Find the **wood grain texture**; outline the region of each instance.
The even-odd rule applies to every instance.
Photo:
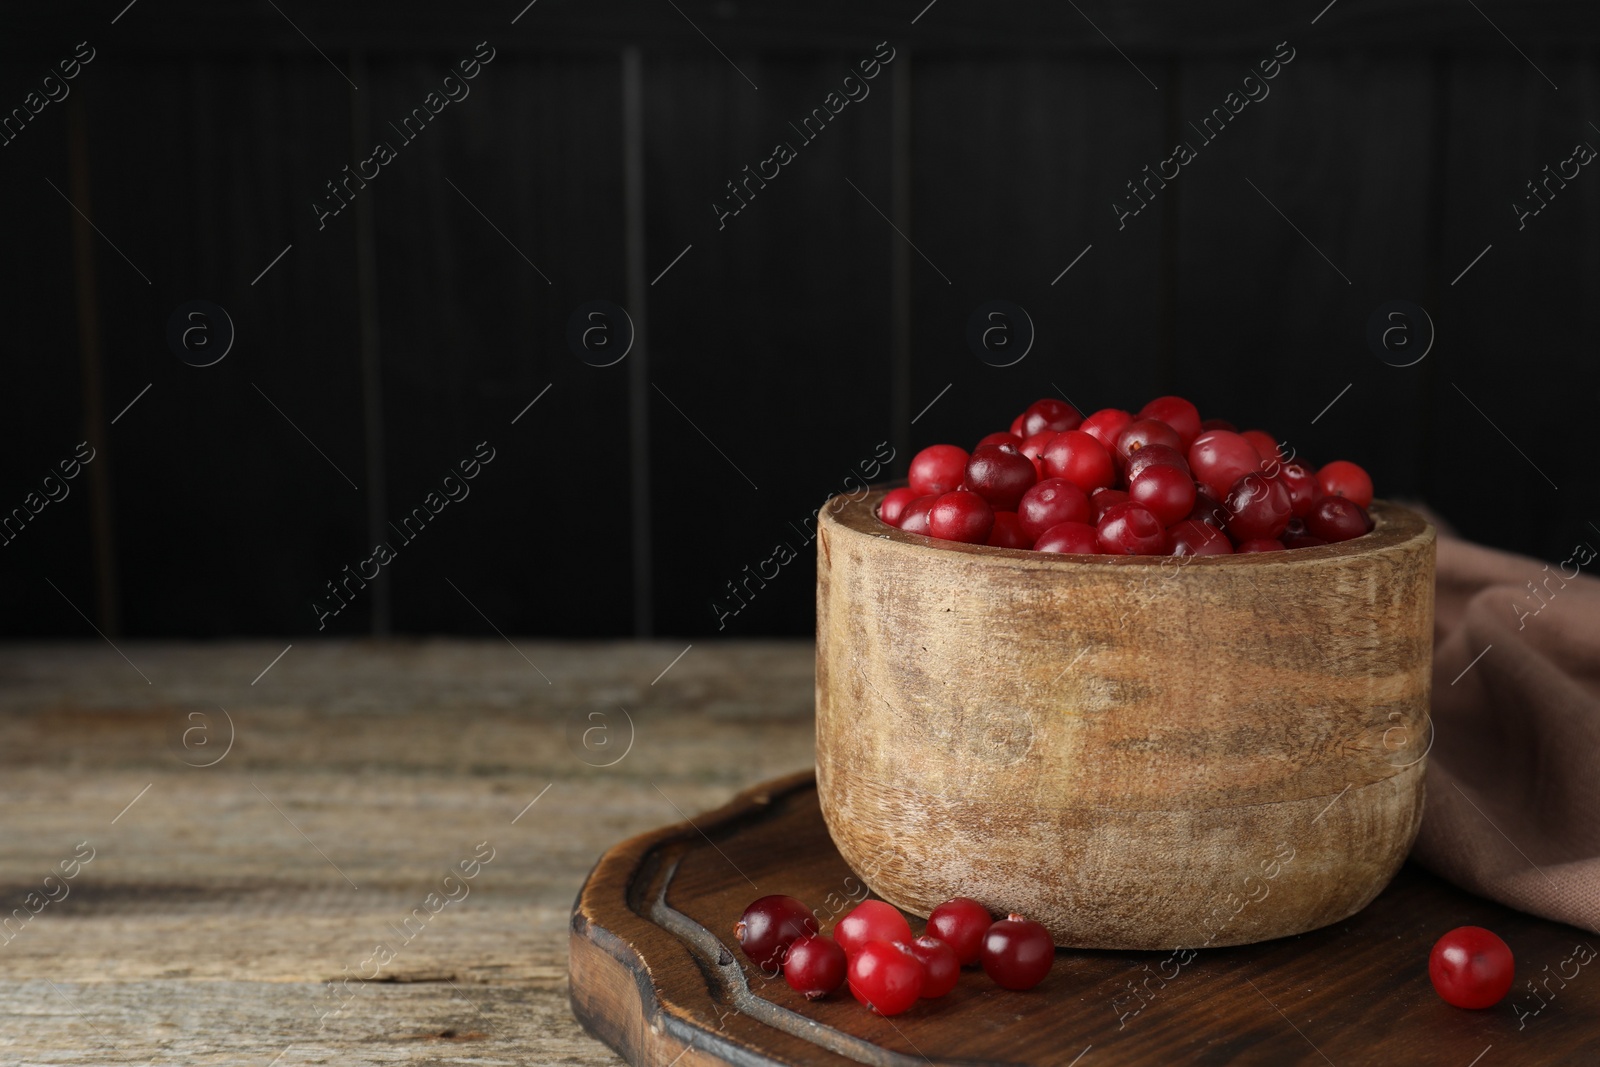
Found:
[[[840,1065],[858,1063],[896,1067],[1021,1064],[1139,1067],[1176,1063],[1261,1065],[1387,1063],[1465,1067],[1492,1045],[1491,1062],[1585,1063],[1600,1052],[1600,984],[1574,978],[1539,1016],[1519,1020],[1514,1000],[1483,1012],[1463,1012],[1441,1003],[1427,984],[1424,961],[1432,943],[1445,929],[1470,922],[1503,934],[1518,952],[1519,976],[1568,961],[1586,934],[1468,896],[1409,866],[1371,906],[1349,920],[1306,935],[1237,948],[1211,948],[1183,958],[1176,954],[1062,950],[1045,982],[1028,994],[1003,993],[979,972],[966,971],[954,993],[889,1020],[872,1016],[845,993],[812,1003],[749,966],[731,935],[732,924],[757,891],[791,893],[813,905],[825,929],[867,892],[831,842],[810,776],[800,775],[760,785],[717,811],[640,836],[608,851],[586,883],[572,912],[572,1005],[585,1024],[637,1064]],[[1290,863],[1274,883],[1279,888],[1307,874]]]
[[[942,544],[879,524],[873,494],[855,502],[839,497],[825,509],[818,541],[818,774],[823,810],[846,859],[887,899],[920,915],[954,894],[974,896],[998,912],[1018,910],[1045,922],[1063,946],[1154,949],[1243,943],[1310,930],[1345,917],[1368,903],[1399,867],[1419,827],[1425,761],[1393,742],[1425,733],[1430,686],[1434,533],[1411,511],[1376,502],[1376,531],[1358,541],[1269,557],[1212,557],[1195,560],[1084,559]],[[1216,899],[1262,895],[1243,922],[1218,924]],[[1267,891],[1278,869],[1291,857],[1298,877]]]

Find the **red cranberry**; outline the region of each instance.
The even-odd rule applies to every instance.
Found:
[[[1012,912],[1008,917],[993,924],[985,935],[981,951],[981,959],[984,969],[997,984],[1009,990],[1021,991],[1033,988],[1047,976],[1054,962],[1054,947],[1052,939],[1043,925]]]
[[[1101,554],[1096,526],[1085,523],[1069,521],[1052,526],[1042,534],[1032,547],[1035,551],[1071,554]]]
[[[922,999],[936,999],[944,996],[954,989],[959,979],[961,965],[953,948],[939,938],[925,935],[910,943],[908,947],[913,955],[923,964],[925,974],[923,987],[920,995]]]
[[[1284,543],[1276,539],[1257,538],[1241,541],[1234,551],[1238,554],[1277,551],[1283,551],[1286,547]]]
[[[970,898],[956,897],[940,905],[930,914],[927,924],[928,932],[948,944],[954,951],[961,966],[970,966],[978,962],[984,935],[993,921],[991,914],[981,903]]]
[[[1201,423],[1200,430],[1202,434],[1213,430],[1225,430],[1231,432],[1237,432],[1237,428],[1235,424],[1225,419],[1214,418],[1205,420]]]
[[[880,503],[878,511],[880,520],[891,526],[897,526],[906,507],[918,497],[917,493],[908,487],[901,487],[889,491]]]
[[[1232,554],[1234,550],[1230,541],[1220,529],[1197,519],[1185,519],[1174,524],[1167,531],[1170,544],[1170,554],[1176,556],[1192,556]]]
[[[1229,492],[1226,503],[1229,514],[1226,525],[1228,533],[1237,542],[1266,538],[1276,538],[1284,532],[1292,515],[1289,493],[1282,483],[1257,472],[1239,478]]]
[[[1068,403],[1052,398],[1044,398],[1033,403],[1024,412],[1022,418],[1023,433],[1024,437],[1049,429],[1059,433],[1078,428],[1083,421],[1083,416]]]
[[[1109,453],[1114,450],[1118,436],[1133,418],[1126,410],[1108,408],[1100,410],[1089,416],[1079,428],[1097,439]]]
[[[979,545],[986,544],[993,527],[993,509],[979,494],[967,491],[956,491],[943,494],[937,498],[928,514],[928,532],[930,536],[946,540]]]
[[[987,542],[988,546],[1015,549],[1030,549],[1034,540],[1024,530],[1017,513],[1006,511],[999,511],[994,513],[994,524]]]
[[[1012,421],[1008,431],[1013,435],[1023,439],[1026,435],[1023,430],[1024,415],[1020,414]]]
[[[1139,418],[1159,420],[1171,427],[1178,434],[1181,443],[1179,447],[1185,450],[1200,432],[1201,421],[1197,407],[1187,400],[1176,396],[1163,396],[1150,401],[1139,411]]]
[[[1040,478],[1046,477],[1041,454],[1045,448],[1056,435],[1056,431],[1047,430],[1040,433],[1032,435],[1025,439],[1019,449],[1022,454],[1034,462]]]
[[[1182,452],[1159,444],[1148,444],[1129,456],[1124,465],[1124,476],[1129,481],[1146,467],[1160,465],[1176,467],[1187,477],[1191,475],[1190,467]]]
[[[879,900],[866,900],[839,920],[833,931],[834,938],[847,955],[854,955],[870,942],[910,941],[912,937],[910,927],[903,915],[891,905]]]
[[[889,942],[875,941],[865,945],[849,957],[848,980],[851,991],[857,1000],[878,1014],[887,1016],[899,1014],[910,1008],[921,996],[926,977],[926,969],[904,941]]]
[[[981,496],[996,510],[1015,511],[1024,493],[1034,485],[1037,479],[1037,471],[1032,462],[1018,451],[1007,447],[989,447],[979,449],[971,454],[965,470],[965,483],[969,490]]]
[[[1499,936],[1482,927],[1466,926],[1451,930],[1437,941],[1430,953],[1428,967],[1430,980],[1439,996],[1453,1007],[1477,1010],[1492,1007],[1503,999],[1514,981],[1515,960],[1511,949]]]
[[[1370,477],[1364,469],[1352,462],[1339,460],[1331,462],[1319,469],[1316,476],[1323,495],[1347,498],[1362,509],[1369,507],[1373,498],[1373,487]]]
[[[1280,467],[1277,477],[1290,492],[1292,513],[1298,518],[1304,517],[1323,493],[1315,476],[1306,466],[1296,463],[1287,463]]]
[[[909,470],[909,486],[919,494],[936,496],[955,490],[961,483],[969,456],[964,449],[948,444],[936,444],[923,449],[913,458]]]
[[[1023,439],[1012,433],[1006,432],[997,432],[985,436],[973,448],[974,452],[982,448],[991,446],[1008,445],[1016,449],[1020,449]]]
[[[1177,522],[1189,514],[1196,500],[1195,486],[1187,472],[1171,465],[1155,464],[1144,468],[1130,479],[1127,492],[1131,501],[1145,505],[1164,526]]]
[[[1320,498],[1305,520],[1308,533],[1331,543],[1346,541],[1368,533],[1367,516],[1361,507],[1345,497],[1331,495]]]
[[[1260,457],[1264,468],[1268,468],[1280,463],[1282,459],[1281,450],[1276,440],[1269,434],[1261,430],[1246,430],[1240,434],[1257,452]]]
[[[1112,507],[1129,502],[1129,496],[1124,490],[1102,489],[1096,491],[1090,495],[1093,523],[1098,524]]]
[[[1035,485],[1024,494],[1017,508],[1017,515],[1025,535],[1030,538],[1030,544],[1051,527],[1063,522],[1087,523],[1093,517],[1088,497],[1077,485],[1063,478],[1048,478]]]
[[[929,536],[929,518],[931,510],[938,497],[928,495],[919,497],[907,504],[899,516],[899,528],[905,532]]]
[[[1183,448],[1182,439],[1174,429],[1162,421],[1148,418],[1139,418],[1128,424],[1118,437],[1115,452],[1124,461],[1134,452],[1150,444],[1161,444],[1178,451]]]
[[[837,990],[845,981],[848,961],[845,953],[832,938],[825,935],[811,935],[796,939],[790,946],[783,964],[784,978],[791,988],[801,993],[809,1000],[821,998]]]
[[[1098,440],[1084,431],[1073,430],[1060,433],[1049,442],[1041,456],[1048,477],[1063,478],[1075,484],[1086,493],[1115,484],[1115,467],[1110,454]]]
[[[1224,430],[1203,432],[1188,449],[1188,459],[1195,479],[1219,499],[1225,499],[1229,491],[1238,479],[1259,469],[1261,460],[1254,447],[1239,434]]]
[[[758,899],[748,906],[734,927],[734,934],[745,954],[763,970],[773,970],[781,964],[785,951],[797,938],[818,933],[818,924],[809,907],[794,897],[782,895],[770,895]]]
[[[1149,555],[1166,554],[1167,546],[1165,530],[1162,524],[1148,508],[1139,503],[1129,502],[1111,507],[1097,525],[1097,534],[1101,551],[1108,554]]]
[[[1197,485],[1195,504],[1188,518],[1203,522],[1219,529],[1224,525],[1227,513],[1223,503],[1207,489]]]

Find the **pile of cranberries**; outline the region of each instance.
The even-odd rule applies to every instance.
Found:
[[[986,908],[975,900],[957,897],[938,906],[929,917],[925,935],[914,938],[908,921],[896,908],[880,900],[866,900],[836,922],[832,937],[822,934],[812,910],[794,897],[773,894],[752,902],[735,925],[734,933],[747,957],[766,972],[780,969],[788,985],[809,999],[825,997],[847,983],[854,998],[879,1015],[897,1015],[912,1007],[918,1000],[943,997],[956,987],[961,967],[979,964],[1001,988],[1019,991],[1031,989],[1045,978],[1054,963],[1054,944],[1045,926],[1016,914],[995,922]]]
[[[1085,418],[1067,402],[1046,398],[1031,404],[1005,431],[984,436],[970,452],[952,444],[924,447],[911,462],[908,486],[890,491],[878,507],[881,521],[905,531],[956,542],[1061,553],[1190,556],[1285,550],[1346,541],[1374,528],[1366,510],[1373,498],[1372,480],[1360,466],[1342,459],[1314,469],[1284,453],[1276,439],[1260,429],[1240,432],[1226,420],[1202,420],[1194,403],[1165,395],[1149,402],[1135,415],[1121,409],[1102,409]]]

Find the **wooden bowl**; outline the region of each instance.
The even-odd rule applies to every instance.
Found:
[[[1378,500],[1370,508],[1375,531],[1345,543],[1282,553],[1180,558],[1068,556],[955,544],[894,530],[875,517],[881,489],[858,500],[837,496],[823,508],[818,525],[817,776],[823,814],[840,853],[881,897],[920,916],[954,895],[973,896],[998,914],[1016,910],[1047,925],[1059,945],[1111,949],[1172,949],[1249,943],[1308,931],[1346,918],[1372,901],[1399,868],[1419,828],[1431,673],[1435,532],[1419,514]]]

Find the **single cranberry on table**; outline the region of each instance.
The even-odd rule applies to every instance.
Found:
[[[1045,398],[1034,402],[1023,412],[1022,419],[1023,437],[1049,429],[1058,433],[1079,428],[1084,417],[1076,409],[1066,402],[1052,398]]]
[[[1180,438],[1180,448],[1186,449],[1201,432],[1201,421],[1198,410],[1189,400],[1175,396],[1162,396],[1149,401],[1139,412],[1139,418],[1159,420],[1173,429]]]
[[[1044,925],[1012,912],[1007,918],[994,923],[985,934],[981,949],[980,957],[984,970],[998,984],[1007,990],[1024,991],[1038,985],[1048,974],[1053,965],[1055,948],[1052,939]]]
[[[1316,477],[1323,495],[1344,497],[1364,509],[1370,506],[1373,498],[1373,487],[1370,477],[1364,469],[1352,462],[1339,460],[1328,463],[1318,470]]]
[[[954,491],[938,496],[928,514],[928,534],[937,538],[971,544],[986,544],[993,526],[994,510],[979,494],[968,491]]]
[[[1202,433],[1189,447],[1187,456],[1194,478],[1220,500],[1225,498],[1238,479],[1261,468],[1261,457],[1252,444],[1239,434],[1225,430],[1215,430]]]
[[[903,513],[910,503],[918,498],[916,491],[908,487],[901,487],[889,491],[880,503],[878,513],[880,520],[891,526],[898,526]]]
[[[1171,465],[1155,464],[1144,468],[1130,478],[1127,491],[1130,501],[1143,505],[1151,511],[1164,527],[1185,519],[1192,509],[1196,498],[1195,485],[1187,472]]]
[[[848,955],[854,955],[866,944],[878,941],[910,941],[912,937],[910,926],[903,915],[891,905],[879,900],[866,900],[839,920],[833,931],[834,939]]]
[[[996,510],[1015,511],[1022,496],[1037,482],[1037,471],[1032,461],[1011,446],[991,446],[975,450],[967,462],[964,481],[968,490],[981,496]]]
[[[988,910],[979,902],[970,898],[957,897],[943,903],[933,910],[927,921],[927,931],[950,946],[954,951],[961,966],[970,966],[978,963],[984,936],[994,920]]]
[[[1241,541],[1235,549],[1236,554],[1253,553],[1275,551],[1283,551],[1286,547],[1284,543],[1276,539],[1257,538]]]
[[[1362,508],[1349,499],[1339,496],[1325,496],[1319,499],[1305,519],[1307,532],[1328,542],[1335,543],[1352,539],[1368,532],[1368,517]]]
[[[898,941],[871,941],[849,956],[848,981],[852,995],[875,1012],[887,1016],[899,1014],[913,1006],[921,995],[926,978],[926,968],[910,949],[907,939]]]
[[[1178,469],[1187,477],[1191,475],[1189,464],[1182,451],[1158,444],[1148,444],[1129,456],[1123,466],[1124,478],[1129,481],[1147,466],[1161,465],[1171,466]]]
[[[974,452],[985,447],[1003,445],[1009,445],[1019,450],[1024,440],[1011,432],[997,432],[986,435],[973,448]]]
[[[920,495],[930,495],[937,496],[954,490],[961,484],[969,456],[965,450],[950,444],[936,444],[920,450],[910,463],[908,485]]]
[[[1229,516],[1226,523],[1227,532],[1238,542],[1259,539],[1275,539],[1284,532],[1292,515],[1289,491],[1279,482],[1259,472],[1254,472],[1241,477],[1229,491],[1225,504]]]
[[[1220,528],[1197,519],[1185,519],[1174,524],[1167,530],[1170,554],[1174,556],[1195,556],[1233,554],[1234,550],[1232,544]]]
[[[1296,463],[1281,464],[1276,477],[1289,489],[1292,513],[1298,518],[1302,518],[1309,512],[1323,492],[1314,473],[1304,465]]]
[[[924,935],[911,942],[908,947],[913,955],[922,963],[925,973],[924,982],[920,996],[924,999],[935,999],[947,995],[958,983],[961,965],[954,949],[940,938]]]
[[[1108,554],[1147,555],[1167,555],[1167,540],[1165,528],[1150,509],[1141,504],[1130,501],[1111,507],[1097,525],[1097,535],[1101,551]]]
[[[1070,521],[1060,523],[1047,529],[1031,546],[1035,551],[1065,554],[1102,554],[1096,527],[1086,523]]]
[[[1019,549],[1028,549],[1032,547],[1034,539],[1028,536],[1024,530],[1017,513],[1006,511],[996,511],[994,515],[994,524],[986,543],[992,547]]]
[[[1095,491],[1090,496],[1090,501],[1092,512],[1092,521],[1097,525],[1108,511],[1113,507],[1130,501],[1126,491],[1108,488]]]
[[[1430,981],[1441,998],[1457,1008],[1484,1009],[1498,1003],[1508,991],[1514,979],[1514,958],[1509,946],[1497,935],[1483,927],[1463,926],[1450,931],[1438,940],[1431,950],[1428,963]]]
[[[796,898],[784,895],[770,895],[758,899],[748,906],[734,927],[734,934],[746,956],[764,970],[772,970],[781,964],[786,950],[797,938],[818,933],[818,924],[810,908]]]
[[[784,978],[789,986],[810,1000],[827,996],[845,983],[848,964],[846,953],[833,939],[825,935],[817,934],[798,938],[790,945],[783,963]]]
[[[1116,479],[1116,468],[1111,455],[1097,439],[1080,429],[1058,433],[1047,445],[1040,455],[1047,477],[1067,479],[1086,493],[1112,486]]]
[[[1108,408],[1097,411],[1089,416],[1078,429],[1095,437],[1109,452],[1114,450],[1118,436],[1127,425],[1133,420],[1133,416],[1125,410]]]
[[[899,528],[905,532],[929,536],[929,516],[933,505],[939,497],[929,495],[918,497],[906,505],[899,517]]]
[[[1030,539],[1030,545],[1051,527],[1064,522],[1088,523],[1093,516],[1088,496],[1075,484],[1063,478],[1047,478],[1030,488],[1023,496],[1017,507],[1017,514],[1022,530]]]
[[[1177,450],[1183,450],[1182,439],[1176,431],[1164,422],[1149,418],[1139,418],[1128,424],[1118,437],[1114,451],[1118,458],[1124,461],[1137,451],[1148,445],[1159,444]]]

